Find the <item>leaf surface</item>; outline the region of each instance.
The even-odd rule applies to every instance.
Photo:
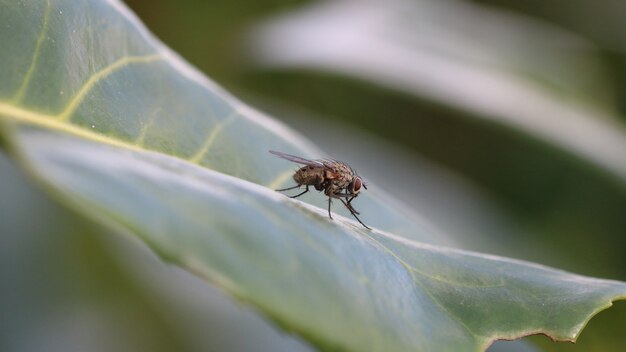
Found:
[[[616,299],[626,297],[626,283],[587,278],[524,262],[456,250],[423,242],[446,242],[381,198],[360,197],[361,215],[365,222],[383,230],[368,231],[355,222],[340,216],[330,221],[325,210],[285,197],[264,186],[277,187],[288,181],[292,166],[266,153],[270,148],[307,156],[316,154],[312,147],[303,147],[298,137],[272,120],[243,105],[195,71],[149,35],[143,26],[118,1],[85,1],[0,2],[0,11],[7,26],[0,41],[16,47],[14,53],[0,52],[0,77],[4,78],[0,92],[0,119],[6,144],[18,160],[61,201],[108,226],[119,227],[138,236],[165,259],[212,282],[236,298],[254,306],[286,330],[296,332],[322,349],[405,351],[483,351],[496,338],[510,339],[541,332],[562,340],[574,340],[589,318]]]

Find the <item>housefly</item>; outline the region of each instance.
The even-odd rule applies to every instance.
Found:
[[[354,209],[351,203],[358,195],[362,188],[367,189],[366,185],[363,180],[349,165],[335,160],[327,159],[311,160],[280,152],[274,151],[269,152],[281,158],[300,164],[304,165],[294,173],[293,178],[296,183],[295,186],[276,190],[279,191],[287,191],[305,186],[305,190],[298,194],[289,198],[296,198],[308,192],[311,185],[318,191],[323,191],[328,198],[328,214],[330,219],[332,219],[331,210],[331,203],[333,198],[341,201],[360,224],[369,229],[371,229],[356,216],[360,213]]]

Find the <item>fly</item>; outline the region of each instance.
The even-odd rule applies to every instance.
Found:
[[[328,214],[330,219],[333,219],[331,213],[331,203],[333,198],[338,199],[342,202],[358,222],[366,228],[371,229],[360,220],[356,215],[361,214],[353,208],[351,203],[358,195],[362,188],[367,189],[366,185],[361,177],[348,165],[342,162],[329,159],[311,160],[280,152],[274,151],[269,152],[281,158],[300,164],[304,165],[294,173],[293,178],[296,183],[295,186],[276,190],[279,191],[286,191],[298,188],[304,185],[306,187],[304,191],[289,198],[296,198],[308,192],[311,185],[318,191],[323,191],[328,198]]]

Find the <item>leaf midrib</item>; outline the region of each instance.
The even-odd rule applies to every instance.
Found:
[[[69,123],[59,119],[58,116],[40,113],[2,102],[0,102],[0,116],[4,116],[9,119],[19,122],[47,128],[53,130],[67,133],[79,137],[103,143],[114,146],[137,151],[148,151],[148,150],[130,143],[91,131]]]
[[[145,64],[160,61],[169,62],[167,56],[160,53],[141,56],[123,56],[90,76],[69,102],[64,110],[58,114],[54,115],[27,109],[19,106],[19,100],[14,99],[10,102],[0,102],[0,116],[5,116],[20,122],[48,128],[52,130],[59,131],[83,138],[130,150],[145,152],[149,151],[177,158],[193,164],[202,166],[202,158],[210,148],[218,134],[227,125],[240,116],[239,110],[236,106],[232,113],[212,129],[206,141],[198,151],[188,158],[172,155],[156,150],[147,149],[143,147],[143,137],[145,137],[145,131],[139,136],[138,140],[134,143],[114,138],[100,134],[70,123],[75,112],[93,88],[105,78],[117,71],[132,64]],[[283,171],[273,180],[267,183],[268,187],[275,188],[291,176],[292,170]],[[28,82],[26,78],[19,90],[27,88]]]

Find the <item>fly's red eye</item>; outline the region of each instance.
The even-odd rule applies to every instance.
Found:
[[[361,188],[362,186],[362,180],[360,178],[356,178],[354,181],[353,192],[354,193],[358,192]]]

